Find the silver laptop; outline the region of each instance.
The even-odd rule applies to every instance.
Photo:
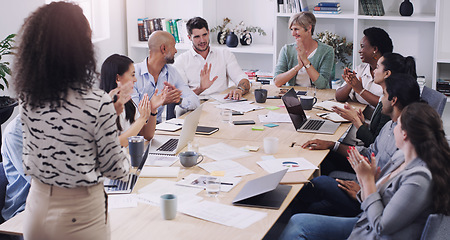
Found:
[[[202,104],[197,109],[192,112],[185,118],[180,135],[180,136],[159,135],[155,135],[152,140],[150,149],[149,154],[172,155],[176,154],[188,144],[188,142],[193,140],[199,121],[200,116],[202,111]]]
[[[292,87],[282,98],[284,104],[288,112],[294,126],[297,131],[302,132],[314,133],[329,134],[334,134],[337,129],[340,125],[340,123],[336,123],[328,120],[312,119],[307,119],[306,115],[296,94],[295,90]]]
[[[150,147],[150,142],[146,150],[143,155],[140,163],[137,169],[136,173],[134,173],[130,174],[128,181],[125,181],[117,179],[112,179],[106,178],[104,182],[104,188],[106,193],[109,194],[116,194],[131,193],[139,177],[141,171],[147,159]]]
[[[232,203],[235,205],[255,207],[277,209],[280,207],[292,187],[288,185],[279,185],[280,182],[284,176],[288,169],[285,169],[280,171],[255,179],[248,181],[235,198]]]

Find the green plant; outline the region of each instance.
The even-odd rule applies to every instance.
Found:
[[[220,33],[220,35],[218,39],[219,43],[224,44],[226,40],[226,37],[230,32],[234,32],[238,37],[241,37],[244,33],[248,32],[257,33],[265,37],[266,33],[263,29],[259,27],[249,26],[245,26],[245,24],[242,20],[238,25],[236,25],[233,27],[227,27],[232,24],[230,19],[228,18],[224,18],[223,23],[214,27],[209,30],[212,32],[216,32]]]
[[[2,81],[0,81],[0,88],[1,90],[5,90],[5,86],[7,89],[9,86],[8,82],[6,78],[7,75],[11,75],[11,70],[9,66],[10,63],[5,61],[2,62],[2,58],[3,56],[12,54],[12,47],[13,49],[12,43],[14,42],[13,38],[17,35],[13,34],[11,34],[8,36],[0,42],[0,77]]]
[[[328,31],[323,31],[325,32],[321,32],[317,33],[317,40],[322,42],[332,47],[333,47],[335,55],[335,61],[336,63],[341,62],[343,63],[343,68],[346,67],[351,68],[352,66],[352,62],[347,59],[347,56],[351,56],[352,55],[353,47],[353,43],[346,40],[346,37],[341,37]]]

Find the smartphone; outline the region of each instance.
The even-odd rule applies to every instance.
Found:
[[[239,121],[233,121],[233,124],[236,125],[250,125],[255,124],[255,121],[251,120],[243,120]]]
[[[281,96],[267,96],[267,99],[281,99]]]
[[[306,95],[307,93],[307,91],[297,91],[296,94],[299,95]]]
[[[244,113],[243,112],[235,111],[233,109],[232,113],[233,117],[235,115],[244,115]]]

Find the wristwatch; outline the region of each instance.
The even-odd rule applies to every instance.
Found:
[[[183,98],[181,96],[179,102],[176,103],[176,105],[180,105],[182,102]]]
[[[241,90],[244,94],[245,90],[240,86],[238,86],[237,89]]]
[[[311,62],[309,63],[308,64],[304,66],[307,70],[308,69],[311,67]]]

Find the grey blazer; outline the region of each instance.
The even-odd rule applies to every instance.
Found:
[[[377,192],[370,195],[362,202],[361,206],[362,212],[351,234],[348,239],[419,239],[427,219],[432,209],[432,200],[431,196],[432,184],[432,174],[421,159],[416,158],[404,168],[405,169],[389,180],[378,188]],[[397,168],[403,161],[391,161],[386,164],[382,171],[382,175],[388,174]]]

